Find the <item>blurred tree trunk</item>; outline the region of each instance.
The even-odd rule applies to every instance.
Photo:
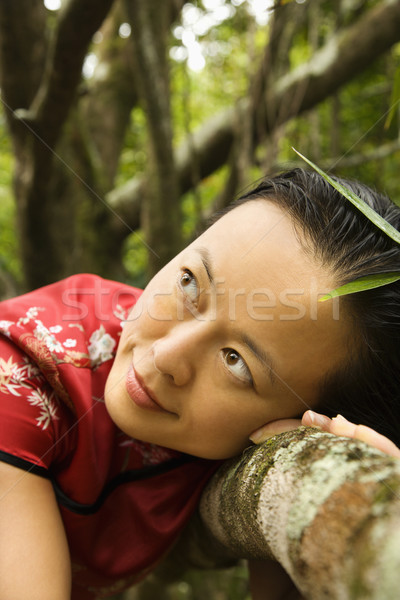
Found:
[[[98,62],[89,85],[82,99],[84,119],[86,123],[87,138],[93,161],[98,167],[98,173],[103,179],[103,187],[107,190],[112,189],[117,172],[118,164],[132,110],[138,101],[136,68],[133,47],[132,36],[124,39],[119,36],[119,28],[126,18],[124,9],[120,2],[115,2],[110,13],[100,31],[101,39],[93,48]]]
[[[108,209],[97,200],[105,192],[98,185],[86,147],[76,110],[65,128],[67,119],[76,102],[84,58],[92,38],[110,9],[113,0],[71,0],[64,5],[52,37],[47,43],[46,13],[42,0],[23,0],[19,2],[0,2],[1,85],[8,123],[12,136],[16,162],[15,191],[22,257],[27,288],[49,283],[74,270],[98,270],[104,267],[104,258],[110,254],[109,244],[112,240],[107,231]],[[92,236],[82,234],[89,222]],[[89,258],[97,256],[97,266]],[[81,257],[87,257],[86,265]]]
[[[171,117],[168,57],[168,43],[170,32],[171,1],[167,0],[161,3],[157,0],[126,0],[125,5],[132,29],[141,94],[145,108],[150,147],[145,202],[142,203],[142,219],[148,251],[149,267],[149,276],[153,275],[183,248],[180,196],[173,149],[173,131]]]

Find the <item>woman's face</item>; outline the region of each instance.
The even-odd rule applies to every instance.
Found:
[[[218,459],[234,456],[250,444],[247,436],[264,423],[280,418],[294,417],[316,404],[319,381],[344,359],[348,348],[349,328],[343,314],[338,314],[338,304],[331,301],[318,303],[318,296],[336,286],[333,278],[304,252],[294,231],[290,218],[277,206],[266,201],[250,201],[225,215],[159,272],[149,284],[125,324],[114,363],[106,387],[105,401],[110,416],[121,429],[132,437],[205,458]]]

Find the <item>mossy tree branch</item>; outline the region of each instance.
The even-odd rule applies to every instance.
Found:
[[[203,494],[200,507],[201,526],[197,520],[182,539],[184,553],[198,566],[208,568],[233,556],[260,559],[274,558],[283,566],[306,599],[313,600],[392,600],[398,595],[400,566],[400,462],[358,441],[337,437],[309,428],[301,428],[295,431],[279,435],[260,446],[248,450],[239,458],[226,463],[215,475]]]

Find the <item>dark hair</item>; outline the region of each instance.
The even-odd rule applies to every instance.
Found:
[[[318,409],[331,417],[339,413],[356,423],[368,425],[387,436],[400,446],[400,281],[374,289],[356,293],[341,298],[341,304],[352,318],[358,335],[355,352],[350,352],[339,368],[321,380]],[[317,173],[300,169],[296,169],[273,178],[262,180],[254,189],[239,198],[234,206],[256,199],[266,199],[277,204],[290,214],[306,251],[311,251],[318,260],[334,274],[338,286],[366,275],[400,271],[400,246],[373,224],[359,211]],[[396,228],[400,230],[400,209],[388,198],[372,190],[359,182],[334,178],[355,193]]]

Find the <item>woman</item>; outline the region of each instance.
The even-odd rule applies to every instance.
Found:
[[[261,183],[156,275],[143,292],[89,275],[80,275],[2,304],[0,407],[2,429],[0,451],[0,599],[57,599],[106,597],[142,578],[168,551],[194,509],[202,488],[222,460],[240,453],[249,444],[248,437],[265,424],[300,415],[308,408],[321,407],[329,414],[339,412],[376,427],[397,442],[397,383],[389,378],[399,362],[392,336],[398,326],[398,288],[396,284],[333,302],[318,303],[320,295],[363,274],[399,269],[399,249],[316,174],[298,170]],[[397,226],[398,209],[363,186],[356,189]]]

